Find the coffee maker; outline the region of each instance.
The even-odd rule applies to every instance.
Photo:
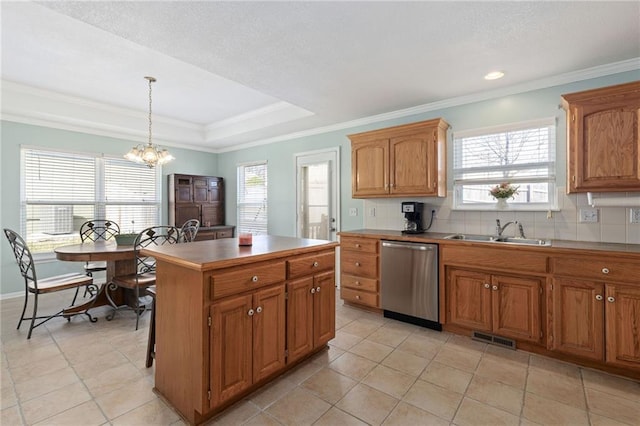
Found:
[[[404,229],[401,233],[410,234],[416,234],[425,232],[423,224],[423,220],[422,215],[423,211],[424,203],[418,202],[401,202],[401,210],[404,215],[405,221]]]

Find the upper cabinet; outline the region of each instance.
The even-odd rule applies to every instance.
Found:
[[[568,192],[609,192],[640,191],[640,81],[576,93],[562,95],[563,105],[567,113],[567,128],[568,162],[567,183]]]
[[[446,196],[446,132],[449,126],[442,118],[350,135],[352,160],[352,197],[359,198],[422,196]]]

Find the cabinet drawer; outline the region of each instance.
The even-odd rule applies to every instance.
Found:
[[[240,267],[225,269],[219,272],[214,272],[211,276],[211,294],[214,299],[276,283],[284,281],[286,276],[285,261],[280,262],[258,263],[249,267],[244,266]]]
[[[334,250],[329,252],[324,252],[306,256],[300,257],[287,261],[288,269],[288,278],[291,279],[313,274],[322,271],[326,271],[335,268],[335,254]]]
[[[233,230],[231,229],[227,229],[229,230],[220,230],[216,231],[216,239],[227,238],[232,238],[233,236]]]
[[[600,281],[618,281],[635,283],[639,283],[640,271],[640,261],[628,261],[603,257],[588,257],[559,258],[552,258],[551,262],[552,268],[552,272],[557,275],[564,275],[572,277],[584,277]]]
[[[465,266],[476,266],[485,268],[489,268],[496,272],[506,272],[519,271],[539,273],[547,273],[547,255],[543,253],[538,253],[516,250],[511,248],[477,247],[462,247],[446,246],[441,249],[441,261],[447,264],[457,264]],[[508,262],[504,261],[508,258]]]
[[[345,301],[365,305],[372,307],[378,307],[378,293],[373,293],[341,287],[341,298]]]
[[[340,238],[340,244],[341,250],[348,250],[369,253],[378,253],[378,240],[374,239],[342,236]]]
[[[341,272],[351,275],[377,279],[379,275],[378,256],[374,254],[351,252],[343,249],[341,252],[341,263],[340,261]]]
[[[341,286],[352,288],[357,290],[361,290],[374,292],[378,292],[378,280],[374,279],[355,276],[345,274],[341,274]]]

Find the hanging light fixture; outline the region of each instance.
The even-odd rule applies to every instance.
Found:
[[[140,144],[132,148],[124,157],[129,160],[139,163],[143,163],[152,168],[157,165],[162,165],[174,159],[174,157],[166,150],[152,143],[152,83],[157,80],[153,77],[147,76],[143,78],[149,81],[149,121],[148,144],[146,145]]]

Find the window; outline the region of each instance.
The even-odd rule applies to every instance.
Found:
[[[159,223],[160,201],[159,193],[160,171],[119,158],[104,157],[100,155],[41,150],[34,148],[22,148],[21,225],[22,233],[33,253],[48,253],[60,245],[80,243],[79,228],[85,220],[106,218],[118,223],[123,233],[138,232],[147,227]]]
[[[488,193],[492,187],[503,182],[508,182],[519,187],[519,192],[513,199],[509,199],[510,208],[516,210],[545,210],[556,208],[557,200],[555,177],[555,118],[547,119],[507,125],[495,128],[461,132],[454,134],[454,165],[453,169],[454,187],[454,208],[465,209],[492,209],[497,201]]]
[[[254,234],[267,234],[267,189],[268,185],[267,172],[267,162],[256,163],[239,165],[237,169],[237,233],[250,232]]]

